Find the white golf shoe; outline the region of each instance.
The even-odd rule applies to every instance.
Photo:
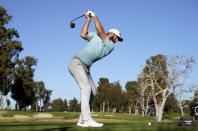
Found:
[[[90,120],[90,119],[86,121],[83,121],[83,123],[78,122],[77,125],[77,126],[84,127],[103,127],[104,126],[103,123],[98,123],[93,120]]]
[[[78,126],[82,127],[82,123],[78,122],[77,125]]]

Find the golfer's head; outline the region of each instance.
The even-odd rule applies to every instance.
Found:
[[[122,42],[123,40],[123,38],[121,38],[121,34],[120,34],[119,30],[115,29],[110,29],[108,33],[106,34],[109,34],[110,38],[113,42],[114,43],[118,42],[118,41]]]

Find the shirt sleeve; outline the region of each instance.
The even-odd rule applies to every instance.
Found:
[[[97,34],[94,32],[89,32],[89,36],[88,40],[89,42],[92,38],[93,40],[93,37]]]

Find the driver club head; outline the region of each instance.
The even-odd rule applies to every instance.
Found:
[[[75,27],[75,23],[71,22],[70,25],[71,28],[74,28]]]

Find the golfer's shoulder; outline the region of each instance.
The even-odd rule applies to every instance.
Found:
[[[88,35],[89,33],[89,37],[88,41],[94,38],[94,37],[98,37],[97,33],[95,32],[89,32]]]

